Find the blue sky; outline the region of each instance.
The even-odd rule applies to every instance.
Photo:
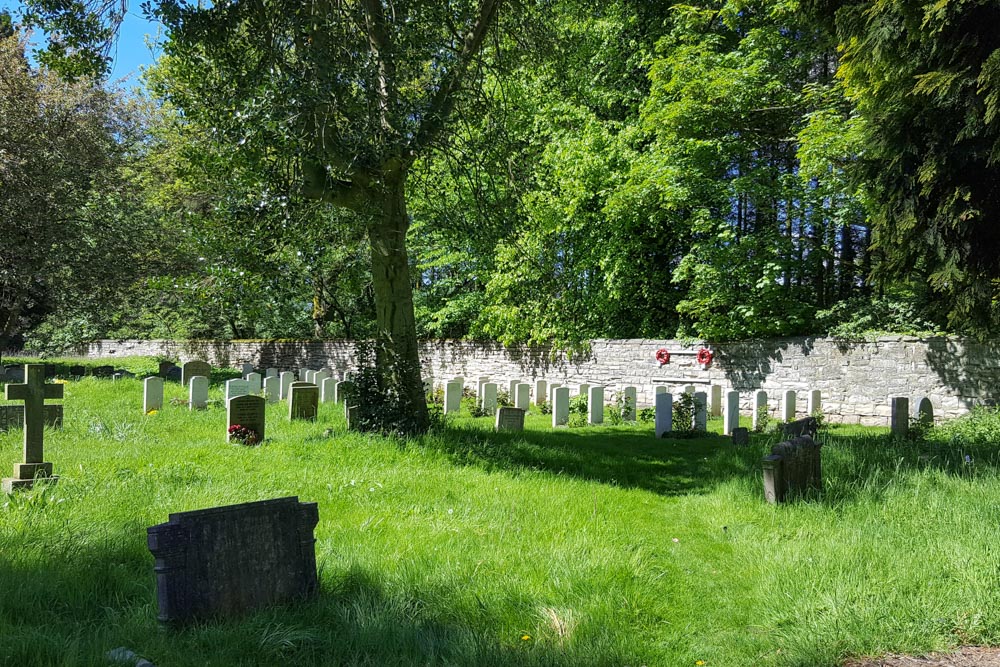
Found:
[[[159,25],[145,20],[142,15],[139,0],[133,0],[129,5],[129,11],[122,26],[117,44],[112,50],[113,66],[111,77],[112,81],[128,76],[127,86],[139,85],[138,75],[140,66],[152,64],[158,54],[158,50],[149,48],[146,44],[146,35],[155,40],[159,31]],[[15,0],[0,0],[0,10],[7,9],[16,19],[23,4]]]

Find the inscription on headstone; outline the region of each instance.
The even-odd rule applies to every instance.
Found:
[[[233,434],[229,432],[232,426],[239,425],[245,427],[255,434],[257,443],[262,442],[265,436],[265,411],[266,402],[264,398],[256,395],[242,395],[227,400],[227,440],[232,440]]]
[[[495,430],[498,431],[506,430],[515,431],[523,431],[524,427],[524,420],[526,411],[522,409],[509,407],[500,407],[496,413]]]
[[[295,382],[290,385],[289,392],[289,420],[316,420],[318,413],[319,389],[316,385],[306,382]]]
[[[168,522],[148,528],[148,547],[155,559],[159,620],[166,623],[181,624],[200,619],[235,617],[256,608],[302,599],[315,594],[317,587],[314,529],[318,522],[317,503],[299,503],[297,496],[243,504],[171,514]]]

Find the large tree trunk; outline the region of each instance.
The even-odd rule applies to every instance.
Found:
[[[377,201],[371,202],[381,208],[369,225],[374,298],[379,339],[377,363],[382,377],[396,385],[400,391],[403,409],[419,430],[424,431],[430,425],[422,381],[409,267],[406,246],[406,235],[409,224],[405,198],[406,170],[402,169],[392,174],[387,174]]]

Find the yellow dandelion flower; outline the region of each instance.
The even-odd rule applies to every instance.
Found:
[[[152,409],[147,412],[148,415],[154,415],[158,414],[158,410],[156,409]]]
[[[531,636],[527,634],[525,634],[521,636],[521,640],[523,641],[527,641],[531,640]]]
[[[696,666],[701,666],[705,665],[705,662],[702,660],[697,660],[695,663]]]

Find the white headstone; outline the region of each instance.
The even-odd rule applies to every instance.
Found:
[[[480,377],[477,381],[477,386],[476,395],[478,403],[482,406],[484,388],[483,390],[483,386],[489,382],[489,377]]]
[[[143,408],[143,413],[147,414],[153,410],[161,410],[163,406],[164,388],[164,380],[159,377],[149,377],[144,379]]]
[[[725,399],[725,404],[723,432],[724,435],[731,435],[733,430],[739,426],[739,392],[734,390],[726,392]]]
[[[758,430],[759,424],[762,414],[767,414],[768,396],[766,391],[758,390],[755,394],[754,405],[754,409],[752,417],[752,423],[754,431]]]
[[[588,401],[588,424],[603,424],[604,406],[604,387],[599,385],[590,387]]]
[[[483,384],[480,405],[482,409],[491,413],[491,414],[495,412],[497,408],[497,391],[498,387],[496,383],[488,382]]]
[[[208,378],[203,376],[195,376],[190,379],[189,386],[189,410],[203,409],[207,407],[209,384]]]
[[[290,371],[285,371],[280,374],[280,392],[279,396],[282,401],[288,398],[288,391],[290,386],[295,380],[295,374]]]
[[[302,382],[306,381],[307,374],[309,370],[304,368],[300,368],[298,372],[298,381]]]
[[[654,388],[654,396],[656,395],[668,393],[668,388],[664,385],[656,385]]]
[[[315,373],[313,379],[313,383],[317,385],[317,386],[321,386],[323,381],[331,377],[329,372],[326,370],[320,370]]]
[[[695,392],[695,386],[693,385],[687,385],[683,388],[683,392],[686,393],[693,395]]]
[[[708,394],[705,392],[696,392],[694,395],[694,407],[693,428],[698,431],[703,431],[707,430],[707,412]]]
[[[819,390],[813,390],[809,392],[807,399],[807,414],[811,416],[822,412],[821,391]]]
[[[278,369],[273,367],[265,369],[265,377],[278,377],[279,373]]]
[[[336,388],[337,380],[331,377],[325,377],[320,384],[320,401],[324,403],[329,402],[334,402],[335,400]]]
[[[229,400],[238,396],[248,395],[250,392],[249,382],[241,379],[232,379],[225,382],[225,399],[228,403]]]
[[[555,398],[555,390],[558,388],[563,386],[562,383],[555,382],[549,383],[548,390],[548,400],[550,405],[554,404]]]
[[[514,407],[515,407],[526,412],[528,410],[530,402],[530,392],[531,386],[527,383],[520,383],[515,386]]]
[[[305,381],[312,384],[316,384],[315,377],[318,371],[312,370],[305,370]]]
[[[796,394],[794,390],[788,390],[784,392],[783,397],[781,413],[781,418],[783,422],[790,422],[796,420]]]
[[[508,387],[508,395],[511,402],[515,401],[516,387],[520,383],[519,379],[509,380]]]
[[[444,414],[457,414],[460,410],[461,400],[463,389],[463,383],[458,380],[453,380],[448,382],[445,388],[445,393]]]
[[[262,376],[258,373],[252,372],[247,374],[245,378],[249,385],[249,394],[260,394],[262,387]]]
[[[263,389],[265,398],[268,403],[274,403],[280,401],[280,378],[276,376],[268,376],[264,378]]]
[[[891,397],[891,419],[890,423],[892,435],[898,438],[904,438],[908,436],[909,418],[909,402],[907,397]]]
[[[710,412],[711,416],[716,417],[722,416],[722,397],[723,389],[721,385],[712,385],[710,389]]]
[[[655,394],[655,437],[660,438],[665,434],[672,431],[672,421],[673,399],[672,394],[665,392],[659,392]]]
[[[245,376],[249,374],[254,372],[255,369],[253,364],[249,363],[242,363],[242,375]]]
[[[537,380],[535,383],[535,401],[536,405],[541,405],[546,402],[547,392],[547,382],[544,380]]]
[[[569,415],[569,407],[570,391],[569,387],[563,386],[558,386],[554,389],[552,403],[552,423],[553,427],[565,425],[568,423]]]
[[[335,383],[334,388],[334,402],[344,403],[346,407],[349,402],[347,394],[353,385],[352,380],[343,380]]]
[[[578,386],[578,390],[577,395],[585,397],[588,397],[591,386],[589,383],[583,383]]]
[[[636,411],[637,389],[633,386],[628,386],[623,389],[622,395],[625,403],[623,407],[623,421],[636,421]]]

